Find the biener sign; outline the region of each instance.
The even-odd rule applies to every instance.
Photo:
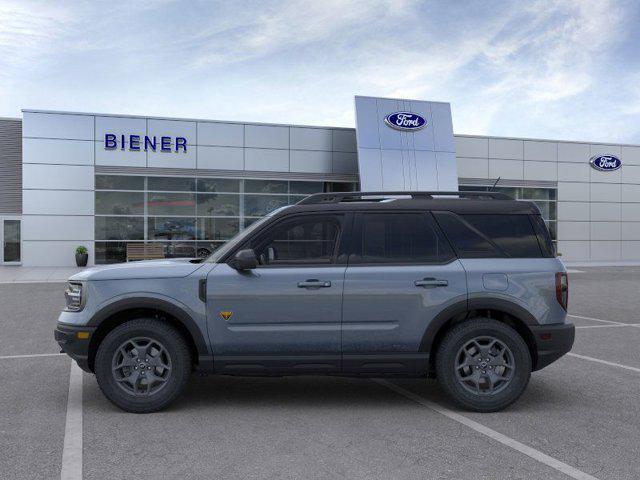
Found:
[[[135,151],[144,151],[177,152],[181,151],[187,153],[187,142],[186,138],[177,136],[178,137],[164,136],[158,137],[154,136],[128,135],[118,135],[110,133],[105,134],[104,148],[107,150],[117,150],[115,149],[125,150],[128,144],[128,150]]]

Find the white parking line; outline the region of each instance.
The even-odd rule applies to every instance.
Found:
[[[606,320],[590,317],[571,314],[566,315],[569,317],[578,318],[582,319],[595,321],[609,324],[626,325],[628,325],[622,322],[621,322]]]
[[[428,400],[412,392],[385,380],[376,379],[375,382],[388,388],[403,396],[471,429],[521,453],[570,477],[577,480],[598,480],[597,478],[522,443],[453,411]]]
[[[570,352],[566,355],[573,357],[610,366],[618,367],[619,368],[636,372],[640,372],[640,368],[633,367],[617,363],[586,356],[573,353]]]
[[[640,324],[606,324],[604,325],[597,325],[577,326],[574,328],[579,329],[583,329],[602,328],[606,328],[627,327],[640,327]]]
[[[64,440],[62,457],[61,480],[81,480],[83,468],[83,420],[82,387],[83,375],[82,371],[78,366],[75,361],[71,361],[70,377]]]
[[[7,359],[33,358],[40,357],[53,357],[67,355],[63,353],[51,353],[49,354],[32,354],[20,355],[4,356],[0,356],[0,360]]]

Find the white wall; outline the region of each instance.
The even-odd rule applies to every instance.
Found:
[[[518,139],[508,139],[466,136],[455,136],[456,145],[458,177],[494,181],[500,176],[503,182],[516,181],[534,185],[538,182],[557,184],[558,192],[557,230],[559,251],[566,261],[640,261],[640,146]],[[589,165],[590,157],[599,154],[613,154],[621,159],[623,167],[613,172],[599,172]]]
[[[87,246],[90,256],[89,263],[93,263],[93,253],[94,156],[94,117],[89,115],[47,114],[25,112],[23,118],[23,167],[22,264],[26,266],[75,266],[75,248],[79,245]]]

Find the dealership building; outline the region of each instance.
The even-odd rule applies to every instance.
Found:
[[[0,263],[30,266],[74,266],[76,246],[85,246],[89,253],[89,265],[119,262],[145,255],[167,257],[190,257],[207,254],[245,227],[275,208],[294,203],[310,193],[336,191],[487,190],[496,184],[494,190],[537,203],[564,260],[578,262],[640,262],[640,146],[521,138],[506,138],[453,134],[450,105],[446,103],[356,96],[356,128],[344,128],[32,110],[23,110],[22,119],[0,119]]]

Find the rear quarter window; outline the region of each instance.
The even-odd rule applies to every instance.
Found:
[[[544,256],[535,230],[529,215],[495,214],[469,214],[457,215],[450,212],[433,212],[439,223],[461,258],[539,258]]]

